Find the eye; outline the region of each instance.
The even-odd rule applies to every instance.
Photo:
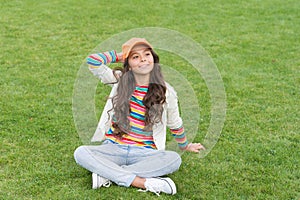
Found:
[[[133,54],[132,59],[136,59],[140,56],[137,55],[134,55]]]

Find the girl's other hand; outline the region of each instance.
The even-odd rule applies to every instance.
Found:
[[[197,153],[201,150],[205,150],[205,148],[202,144],[198,143],[192,143],[188,144],[188,145],[186,149],[186,151],[194,152]]]

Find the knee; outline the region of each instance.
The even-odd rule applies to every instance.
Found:
[[[74,152],[74,158],[77,164],[78,163],[79,163],[82,157],[83,158],[86,154],[86,150],[85,146],[81,146],[77,148]]]
[[[172,151],[169,152],[170,156],[170,157],[172,161],[171,163],[173,163],[176,168],[179,168],[182,162],[181,156],[176,152]]]
[[[181,156],[177,153],[175,152],[176,153],[177,161],[178,168],[179,168],[182,162]]]

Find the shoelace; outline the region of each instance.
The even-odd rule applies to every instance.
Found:
[[[155,191],[153,188],[154,187],[151,187],[147,189],[142,190],[144,189],[140,189],[137,191],[141,192],[145,192],[149,191],[154,193],[158,196],[160,196],[160,192]]]
[[[102,186],[107,188],[111,186],[111,181],[108,181],[104,183],[103,184]]]

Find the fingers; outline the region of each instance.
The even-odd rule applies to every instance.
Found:
[[[200,145],[200,149],[202,150],[206,150],[206,149],[201,143]]]
[[[205,147],[200,143],[192,143],[190,147],[191,147],[190,150],[190,151],[198,153],[200,150],[205,150]]]
[[[194,143],[194,144],[197,149],[201,149],[205,150],[205,147],[200,143]]]

